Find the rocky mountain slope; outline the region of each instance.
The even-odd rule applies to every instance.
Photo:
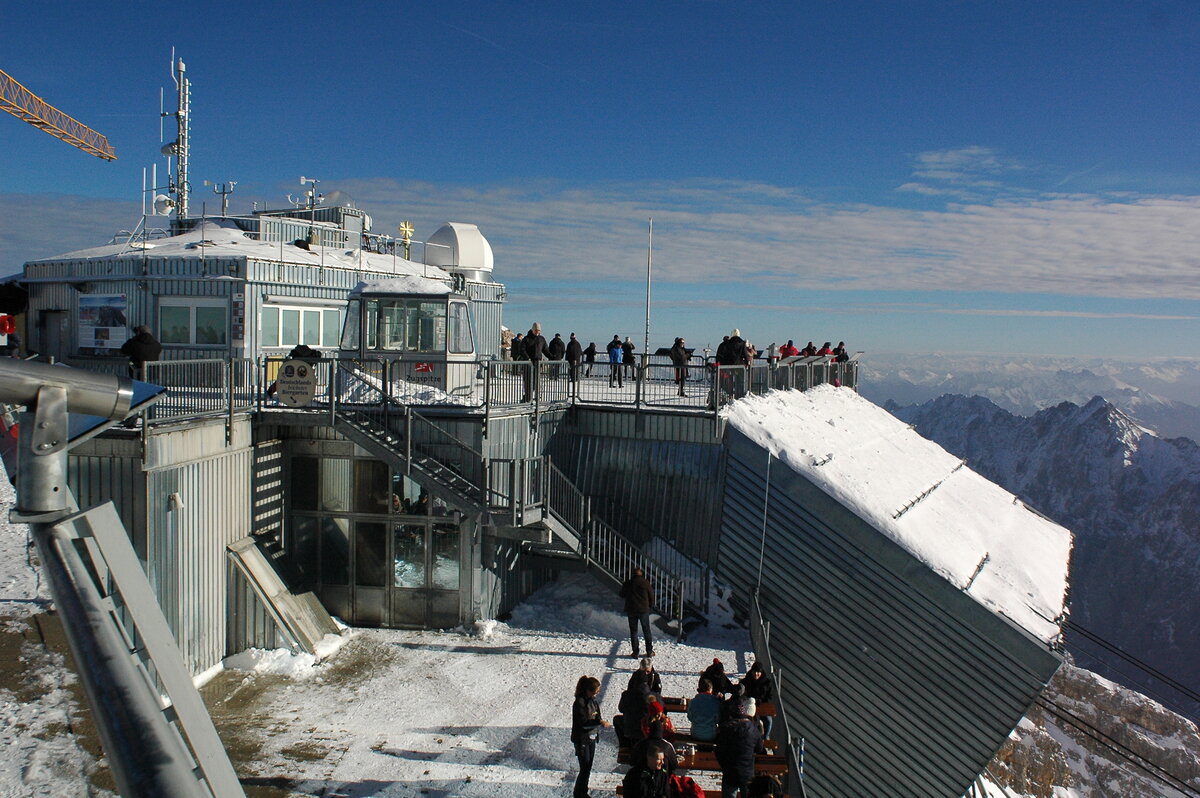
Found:
[[[1065,402],[1027,417],[1012,414],[986,398],[947,395],[921,405],[888,409],[949,451],[967,459],[973,469],[1021,497],[1029,504],[1075,533],[1071,583],[1072,621],[1196,690],[1200,657],[1200,447],[1187,438],[1165,439],[1150,432],[1099,396],[1081,406]],[[1200,717],[1200,706],[1163,684],[1118,672],[1099,647],[1079,635],[1067,636],[1082,665],[1142,690],[1148,690],[1191,717]]]

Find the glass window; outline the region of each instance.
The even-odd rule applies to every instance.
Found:
[[[293,347],[300,343],[300,332],[299,328],[300,324],[300,310],[284,309],[281,312],[281,326],[280,345]]]
[[[160,341],[165,344],[209,346],[225,346],[228,341],[228,301],[222,298],[186,297],[163,297],[159,301],[159,319]]]
[[[227,312],[225,307],[196,307],[195,311],[196,327],[196,343],[203,345],[225,345],[227,341],[227,333],[226,324]]]
[[[341,518],[323,518],[321,528],[321,582],[326,585],[347,585],[349,581],[349,521]]]
[[[363,513],[387,513],[389,505],[389,470],[386,463],[374,460],[356,459],[354,463],[354,512]]]
[[[379,330],[378,325],[379,309],[377,300],[370,300],[367,304],[367,317],[365,327],[367,338],[366,349],[379,349],[379,344],[378,334]]]
[[[473,352],[472,335],[468,307],[465,303],[455,302],[450,305],[449,351],[453,353],[469,353]]]
[[[321,324],[321,312],[318,310],[305,310],[302,315],[303,319],[302,334],[300,342],[312,346],[321,346],[320,328]]]
[[[190,329],[191,321],[190,309],[186,307],[175,307],[165,306],[160,308],[159,320],[160,340],[162,344],[182,344],[186,345],[191,343]]]
[[[292,457],[291,462],[291,477],[289,489],[292,509],[314,511],[318,509],[318,477],[320,461],[316,458],[306,457]]]
[[[279,346],[279,309],[275,307],[263,307],[260,318],[260,346],[265,347],[275,347]]]
[[[400,351],[404,351],[405,336],[406,308],[402,302],[380,301],[379,305],[378,326],[379,348]]]
[[[415,512],[414,507],[422,491],[417,483],[402,475],[397,475],[392,481],[392,509],[394,513],[411,514]]]
[[[401,524],[394,528],[393,586],[400,588],[425,588],[425,524]]]
[[[386,523],[358,522],[355,526],[355,584],[370,587],[382,587],[386,585],[387,564],[386,559]]]
[[[322,320],[322,324],[320,346],[331,348],[337,348],[339,341],[338,341],[340,330],[340,312],[337,310],[321,310]]]
[[[351,490],[351,474],[352,460],[327,458],[322,461],[321,473],[320,510],[347,512],[351,510],[350,504]]]
[[[361,304],[361,300],[353,300],[349,302],[340,345],[341,349],[358,351],[359,346],[359,328]]]
[[[445,351],[446,305],[444,301],[422,302],[410,302],[410,322],[408,344],[409,351],[422,352],[430,352]]]
[[[292,534],[290,540],[290,550],[294,563],[305,579],[306,583],[315,583],[318,575],[318,535],[319,521],[316,517],[294,516],[292,520]]]
[[[440,523],[433,526],[433,549],[432,588],[452,590],[459,590],[460,570],[460,536],[457,525]]]

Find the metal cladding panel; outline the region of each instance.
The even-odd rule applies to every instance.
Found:
[[[84,443],[69,455],[68,477],[69,485],[80,507],[87,508],[112,500],[124,526],[131,538],[136,554],[144,563],[146,555],[145,517],[146,511],[146,496],[145,475],[141,468],[140,445],[136,439],[118,440],[99,438]]]
[[[219,663],[228,651],[227,627],[231,569],[225,554],[226,545],[251,533],[252,450],[237,449],[193,461],[169,466],[148,472],[147,573],[189,670],[197,674]]]
[[[528,414],[489,418],[484,451],[490,459],[512,459],[530,457],[533,449],[533,438]]]
[[[720,517],[722,447],[711,439],[711,419],[707,419],[708,439],[696,429],[704,422],[686,418],[678,423],[658,414],[639,414],[646,417],[640,426],[632,413],[601,413],[576,410],[576,423],[563,429],[554,442],[551,452],[556,462],[591,500],[596,514],[635,542],[644,543],[655,537],[661,537],[687,556],[706,562],[714,562]]]
[[[1062,662],[1058,655],[933,572],[927,566],[736,430],[730,430],[717,576],[734,586],[743,601],[757,585],[763,617],[770,622],[770,644],[776,665],[783,669],[780,697],[787,709],[792,734],[806,738],[805,783],[811,796],[912,796],[956,798],[965,794]]]
[[[498,283],[481,283],[468,281],[466,285],[466,295],[470,301],[472,314],[474,318],[476,340],[475,345],[478,358],[500,359],[501,333],[505,287]]]

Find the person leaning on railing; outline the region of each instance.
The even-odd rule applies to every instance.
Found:
[[[144,379],[144,371],[146,362],[156,361],[161,357],[162,346],[152,335],[148,326],[140,325],[134,329],[135,335],[125,341],[119,351],[130,358],[129,372],[131,377],[140,380]]]

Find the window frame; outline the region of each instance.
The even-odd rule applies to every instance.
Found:
[[[158,327],[158,339],[165,347],[189,347],[211,349],[228,349],[230,345],[230,303],[227,297],[174,296],[158,297],[157,309]],[[223,327],[219,329],[221,340],[214,343],[203,343],[198,340],[197,313],[198,309],[219,309],[224,317]],[[188,310],[187,341],[169,340],[175,336],[164,332],[162,320],[164,308]]]

